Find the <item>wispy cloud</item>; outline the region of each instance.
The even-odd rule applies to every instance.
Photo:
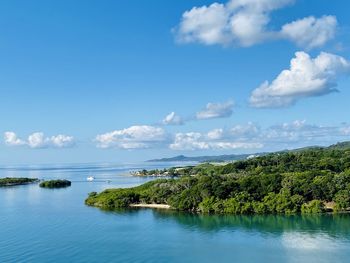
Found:
[[[159,123],[157,124],[162,125],[183,125],[189,121],[206,120],[220,118],[225,118],[229,117],[233,114],[234,102],[232,101],[226,101],[228,102],[218,103],[209,102],[204,108],[191,116],[184,118],[180,116],[174,112],[172,112],[165,116],[163,120]]]
[[[282,143],[293,146],[294,143],[304,143],[313,142],[316,144],[324,144],[325,142],[343,138],[343,139],[347,137],[346,130],[350,127],[345,124],[337,126],[326,126],[313,124],[309,124],[304,120],[297,120],[290,123],[284,123],[279,125],[275,125],[270,127],[264,131],[261,135],[261,139],[272,144],[278,144]]]
[[[344,58],[336,55],[322,52],[320,55],[313,59],[306,52],[297,52],[291,61],[289,69],[283,71],[270,83],[266,81],[258,88],[253,91],[250,98],[250,104],[254,107],[260,108],[269,107],[284,107],[292,105],[298,100],[302,98],[324,95],[336,91],[335,87],[337,86],[337,77],[350,73],[350,62]]]
[[[307,48],[312,48],[321,46],[334,37],[337,26],[337,21],[335,16],[324,16],[320,18],[310,17],[297,20],[286,24],[278,31],[274,31],[269,29],[271,18],[271,13],[276,10],[280,9],[294,3],[294,0],[231,0],[224,4],[216,2],[208,6],[195,7],[183,13],[181,21],[175,31],[176,35],[178,41],[184,43],[196,42],[208,45],[218,44],[227,46],[232,44],[246,47],[254,45],[258,43],[279,39],[285,39],[294,42],[298,45]]]
[[[167,125],[182,125],[184,124],[184,120],[178,115],[174,112],[169,113],[162,121],[162,124]]]
[[[4,140],[6,145],[11,146],[27,146],[31,148],[66,148],[74,146],[75,144],[74,138],[71,136],[63,135],[59,135],[48,137],[45,136],[44,133],[40,132],[36,132],[30,135],[29,135],[27,139],[23,139],[19,138],[15,132],[14,132],[9,131],[4,133]]]
[[[221,103],[208,103],[204,109],[198,112],[197,111],[196,118],[198,120],[211,119],[218,118],[222,118],[229,117],[233,114],[233,110],[234,104],[231,100],[227,102]]]

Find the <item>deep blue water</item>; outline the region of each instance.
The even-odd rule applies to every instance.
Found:
[[[55,190],[41,189],[37,184],[4,188],[0,188],[0,262],[181,262],[349,262],[350,254],[350,215],[298,216],[202,216],[166,211],[158,211],[147,209],[108,212],[95,208],[84,206],[84,200],[89,192],[115,187],[127,187],[140,184],[150,179],[126,176],[128,169],[144,168],[145,166],[78,165],[62,167],[57,166],[38,167],[0,168],[0,177],[13,176],[33,177],[49,179],[59,178],[72,180],[73,184],[70,188]],[[86,182],[86,177],[90,175],[96,176],[96,181],[91,183]],[[112,180],[108,184],[105,180]]]

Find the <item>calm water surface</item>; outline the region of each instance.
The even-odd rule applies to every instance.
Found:
[[[58,190],[42,189],[35,185],[0,188],[0,262],[350,262],[350,215],[308,216],[201,216],[165,211],[157,211],[145,209],[109,212],[85,206],[84,203],[87,193],[113,187],[127,187],[140,184],[150,179],[126,176],[128,170],[142,168],[146,166],[79,165],[62,167],[34,167],[0,168],[0,177],[13,176],[35,177],[48,179],[63,178],[73,181],[72,187]],[[86,176],[95,175],[96,181],[92,183],[86,182]]]

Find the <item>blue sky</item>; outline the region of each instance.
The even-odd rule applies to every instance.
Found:
[[[195,155],[269,151],[318,144],[325,145],[350,139],[350,125],[348,103],[350,97],[349,56],[350,37],[349,33],[350,19],[348,15],[350,4],[340,0],[264,0],[259,3],[255,0],[209,1],[123,1],[11,1],[0,2],[0,131],[3,135],[0,147],[0,164],[87,162],[134,162],[158,157],[182,154]],[[293,57],[297,67],[291,69],[290,64]],[[289,71],[285,76],[283,70]]]

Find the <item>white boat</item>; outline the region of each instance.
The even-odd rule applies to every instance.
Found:
[[[92,176],[88,176],[90,177],[87,177],[87,181],[91,182],[95,180],[96,179]]]

